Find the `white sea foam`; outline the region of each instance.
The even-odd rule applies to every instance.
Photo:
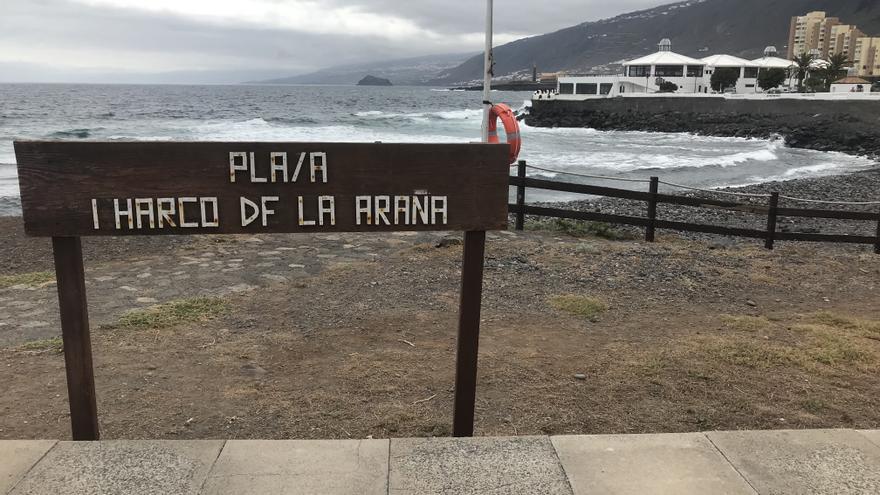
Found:
[[[273,125],[261,119],[253,119],[243,122],[213,122],[203,124],[192,129],[192,138],[196,140],[223,140],[288,141],[343,142],[373,142],[377,141],[390,142],[466,142],[467,140],[459,136],[439,134],[429,135],[411,134],[379,128],[360,127],[351,125],[315,126],[297,126],[293,127]]]
[[[10,197],[18,195],[18,188],[17,171],[15,165],[7,164],[0,164],[0,197]]]
[[[386,119],[412,119],[421,120],[430,119],[453,120],[471,120],[475,119],[479,122],[482,117],[482,110],[465,109],[463,110],[454,110],[431,112],[399,113],[379,111],[376,110],[357,112],[353,115],[360,118],[379,120]]]

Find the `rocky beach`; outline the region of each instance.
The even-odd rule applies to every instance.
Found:
[[[872,170],[843,175],[770,182],[735,188],[722,188],[712,192],[683,189],[660,184],[660,193],[736,202],[756,206],[767,206],[769,193],[778,192],[782,196],[779,207],[833,210],[862,211],[880,213],[880,168]],[[665,204],[658,204],[658,219],[737,228],[758,229],[766,229],[766,216],[722,209],[702,208]],[[792,232],[875,236],[878,232],[878,222],[794,217],[779,217],[778,228],[779,232]],[[646,216],[646,204],[642,202],[611,198],[593,198],[545,205],[558,208],[628,216],[642,217]],[[695,233],[679,233],[682,237],[695,239],[718,240],[719,236]],[[644,229],[636,227],[614,226],[622,232],[642,233]],[[534,222],[545,224],[552,223],[553,219],[541,218],[531,218]],[[838,203],[816,203],[791,199],[796,198]],[[601,180],[602,185],[619,188],[619,184]],[[568,180],[563,174],[553,180],[564,181]],[[757,242],[749,239],[741,239],[735,242]],[[874,203],[870,204],[849,204],[845,203]]]

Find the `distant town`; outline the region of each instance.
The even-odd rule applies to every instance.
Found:
[[[554,89],[541,89],[534,93],[534,99],[578,100],[624,96],[664,95],[675,96],[714,95],[737,98],[753,96],[759,98],[806,95],[824,98],[878,98],[880,94],[880,37],[866,35],[855,24],[846,24],[837,17],[829,17],[826,12],[816,11],[791,18],[786,58],[781,57],[775,46],[767,46],[761,58],[749,60],[726,54],[713,55],[698,59],[674,52],[671,39],[661,39],[656,53],[621,63],[624,69],[618,74],[571,74],[562,72],[537,75],[536,69],[533,78],[537,82]]]

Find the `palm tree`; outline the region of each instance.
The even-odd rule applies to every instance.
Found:
[[[792,61],[797,65],[792,70],[798,84],[798,92],[804,92],[804,81],[808,76],[811,66],[815,59],[814,55],[810,53],[804,53],[793,58]]]
[[[828,60],[828,64],[822,71],[822,75],[825,81],[826,90],[830,91],[830,87],[832,83],[845,76],[848,68],[852,66],[852,61],[848,60],[847,56],[843,54],[834,54]]]

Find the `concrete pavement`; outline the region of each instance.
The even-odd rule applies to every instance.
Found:
[[[809,493],[880,494],[880,431],[834,430],[808,430],[804,431],[724,432],[678,434],[576,436],[452,439],[445,438],[421,439],[310,441],[286,440],[57,442],[53,441],[0,441],[0,494],[399,494],[804,494]]]

